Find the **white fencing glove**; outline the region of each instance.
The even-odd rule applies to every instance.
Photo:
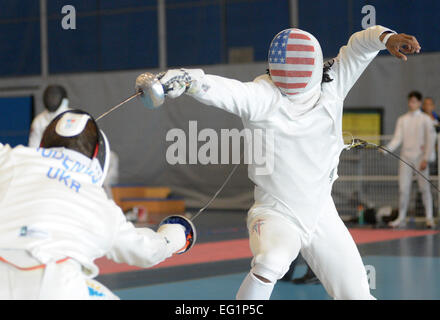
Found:
[[[173,253],[181,254],[186,252],[195,245],[197,235],[195,227],[193,223],[187,218],[183,216],[177,215],[173,215],[164,219],[159,225],[160,226],[158,232],[162,232],[168,230],[173,233],[166,234],[169,236],[168,240],[174,241],[176,248]],[[181,244],[180,229],[183,229],[184,233],[184,240]],[[177,238],[176,234],[179,234],[179,239],[173,240]],[[181,228],[175,228],[179,226]],[[176,231],[179,230],[179,232]]]
[[[203,70],[199,69],[171,69],[166,72],[158,74],[157,77],[165,88],[165,92],[167,96],[172,98],[176,98],[180,96],[185,92],[189,94],[195,94],[200,91],[202,79],[204,74]]]
[[[157,232],[165,238],[169,252],[174,253],[172,254],[179,252],[186,244],[186,240],[185,229],[182,225],[176,224],[164,224],[159,227]]]

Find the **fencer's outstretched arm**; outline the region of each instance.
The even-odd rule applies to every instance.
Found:
[[[195,99],[205,104],[214,106],[235,114],[245,119],[252,120],[258,120],[257,117],[263,117],[271,110],[273,110],[274,88],[271,83],[262,79],[268,76],[262,76],[256,79],[252,82],[243,83],[237,80],[229,79],[223,77],[212,75],[205,75],[204,80],[207,90],[202,90],[197,93],[192,95]]]
[[[343,46],[340,50],[338,56],[328,63],[333,64],[331,69],[335,72],[335,80],[329,83],[334,87],[333,91],[340,98],[344,99],[345,97],[368,65],[376,56],[380,50],[388,49],[391,54],[405,61],[407,57],[402,53],[414,53],[420,51],[420,47],[416,39],[411,36],[403,34],[397,34],[393,31],[382,26],[376,25],[365,30],[354,33],[350,38],[347,45]]]
[[[397,121],[395,131],[392,140],[388,143],[389,144],[385,147],[389,150],[393,152],[394,151],[401,145],[403,138],[403,130],[402,125],[403,125],[401,116],[399,117]]]
[[[386,49],[386,45],[381,42],[380,37],[382,33],[390,30],[381,26],[374,26],[365,30],[354,33],[350,38],[347,44],[341,48],[336,58],[329,62],[329,64],[333,64],[331,68],[335,73],[335,77],[329,76],[335,79],[329,84],[334,87],[332,91],[340,98],[344,99],[352,87],[368,65],[376,56],[380,50]]]
[[[271,81],[267,81],[268,75],[264,75],[257,78],[251,82],[244,82],[219,76],[206,74],[199,69],[168,70],[160,80],[163,85],[172,89],[168,94],[169,97],[174,98],[179,96],[184,92],[204,104],[214,106],[249,120],[256,120],[261,117],[274,110],[273,103],[275,98],[274,89],[275,87]],[[192,85],[189,89],[184,87],[178,80],[183,79]]]
[[[119,226],[111,248],[106,255],[107,258],[119,263],[127,263],[127,264],[145,268],[153,266],[161,262],[175,253],[185,246],[186,240],[184,228],[179,225],[164,225],[159,228],[158,233],[148,228],[137,228],[130,222],[126,221],[125,217],[120,209]]]

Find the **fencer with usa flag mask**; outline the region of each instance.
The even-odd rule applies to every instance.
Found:
[[[135,228],[133,224],[127,221],[122,211],[113,201],[108,199],[102,185],[108,167],[109,145],[104,134],[90,115],[80,110],[71,110],[58,115],[45,130],[39,148],[19,146],[14,148],[0,144],[0,299],[118,299],[107,288],[93,279],[99,271],[93,260],[103,256],[118,262],[143,267],[150,267],[177,253],[184,253],[194,244],[195,232],[191,223],[182,217],[173,216],[164,220],[157,232],[147,228]]]
[[[415,37],[396,33],[381,26],[375,26],[353,34],[348,43],[340,49],[339,55],[324,65],[320,44],[311,33],[294,28],[285,30],[276,35],[269,48],[269,73],[258,77],[252,82],[243,83],[239,81],[206,74],[201,70],[170,70],[158,76],[170,97],[174,98],[185,93],[205,104],[218,107],[241,117],[245,128],[274,131],[274,139],[263,141],[263,150],[274,150],[273,171],[265,174],[259,173],[257,164],[248,164],[249,178],[256,184],[254,194],[255,202],[248,212],[248,227],[250,239],[250,246],[254,256],[251,270],[244,280],[237,294],[237,299],[269,299],[277,279],[282,277],[300,251],[323,284],[329,295],[336,299],[374,299],[370,292],[366,271],[354,241],[339,216],[331,196],[332,185],[337,178],[337,169],[340,154],[344,148],[342,133],[342,121],[343,103],[346,95],[368,65],[380,51],[386,48],[395,56],[403,60],[407,59],[404,53],[419,53],[420,47]]]

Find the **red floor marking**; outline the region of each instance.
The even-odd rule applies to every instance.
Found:
[[[175,255],[152,268],[159,268],[194,264],[248,258],[253,257],[249,248],[248,239],[233,240],[196,244],[193,249],[187,253],[182,255]],[[428,230],[401,230],[379,229],[364,229],[354,228],[349,231],[357,244],[361,244],[384,241],[403,238],[420,236],[438,233],[438,231]],[[118,264],[105,258],[100,258],[95,261],[100,270],[100,274],[105,274],[141,270],[141,268],[124,264]]]
[[[227,260],[231,260],[251,257],[252,255],[249,248],[248,239],[237,239],[239,240],[234,240],[215,242],[196,244],[188,253],[180,255],[175,255],[152,268],[158,268],[175,266],[220,261]],[[126,265],[128,264],[118,264],[105,258],[100,258],[95,261],[100,269],[100,274],[130,271],[135,270],[139,270],[142,268]]]

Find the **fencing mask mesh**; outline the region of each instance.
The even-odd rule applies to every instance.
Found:
[[[321,48],[316,38],[308,32],[295,28],[291,28],[282,31],[275,36],[271,43],[268,56],[269,68],[270,75],[273,81],[282,93],[290,97],[306,92],[321,84],[323,68],[323,60]]]

